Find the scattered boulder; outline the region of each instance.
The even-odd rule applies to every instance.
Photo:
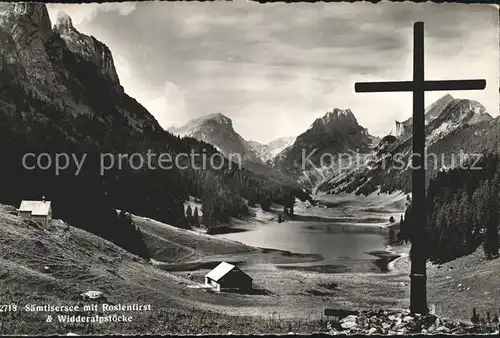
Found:
[[[90,300],[103,299],[104,297],[102,292],[98,291],[88,291],[79,295],[85,300]]]
[[[350,321],[342,323],[341,322],[341,327],[345,329],[350,329],[358,326],[356,322],[354,321]]]
[[[436,329],[435,331],[439,333],[448,333],[450,332],[450,328],[449,330],[448,328],[444,326],[441,326],[437,328]]]
[[[405,323],[409,323],[409,322],[413,321],[414,318],[410,316],[405,316],[403,319],[403,320]]]
[[[424,334],[462,334],[485,333],[482,327],[471,323],[453,322],[445,318],[440,318],[433,314],[419,315],[420,314],[412,315],[406,310],[396,310],[388,311],[380,310],[378,311],[370,310],[358,312],[358,315],[350,315],[340,320],[336,326],[334,323],[327,325],[330,334],[358,334],[363,335],[386,334],[392,335],[411,334],[419,333]]]
[[[339,321],[340,323],[351,322],[356,322],[357,318],[357,316],[355,315],[349,315],[343,318]]]

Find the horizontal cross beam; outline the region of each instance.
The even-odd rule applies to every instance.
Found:
[[[459,90],[481,90],[485,89],[486,85],[486,80],[482,79],[473,79],[469,80],[451,80],[429,81],[425,81],[424,86],[425,91],[436,91]]]
[[[486,81],[483,79],[476,79],[472,80],[451,80],[429,81],[424,81],[424,91],[437,91],[460,90],[483,90],[486,86]],[[413,81],[396,81],[392,82],[359,82],[355,83],[355,91],[360,93],[365,92],[390,92],[413,91],[416,89]]]

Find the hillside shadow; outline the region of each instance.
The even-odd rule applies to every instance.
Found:
[[[246,229],[239,228],[233,227],[226,226],[222,227],[218,227],[208,228],[205,234],[212,235],[226,234],[233,233],[237,233],[249,231]]]
[[[270,295],[273,293],[270,291],[265,289],[252,287],[254,288],[250,289],[252,290],[229,289],[221,292],[234,294],[249,295]]]

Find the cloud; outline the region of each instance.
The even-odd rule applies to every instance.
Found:
[[[179,125],[183,123],[189,115],[186,109],[186,103],[184,93],[178,86],[171,82],[167,81],[159,91],[150,91],[155,94],[149,95],[141,95],[140,102],[143,102],[145,106],[155,117],[161,126],[166,129],[175,125]]]
[[[393,128],[394,120],[404,120],[412,114],[411,93],[359,94],[354,92],[354,81],[410,80],[412,76],[412,28],[415,21],[425,21],[426,78],[431,79],[486,78],[488,85],[486,91],[450,93],[454,96],[479,100],[492,115],[498,115],[498,10],[486,5],[391,3],[275,3],[236,2],[139,2],[131,4],[89,5],[65,5],[69,14],[80,15],[76,28],[106,43],[113,53],[118,74],[126,91],[149,109],[163,125],[181,124],[191,118],[219,111],[232,118],[236,129],[246,138],[266,142],[277,136],[298,134],[308,128],[314,119],[335,108],[351,108],[360,123],[375,135],[382,136]],[[427,105],[445,93],[433,92],[426,95]]]

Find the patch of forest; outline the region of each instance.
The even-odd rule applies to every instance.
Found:
[[[499,227],[500,185],[500,162],[497,153],[488,153],[483,156],[481,161],[472,168],[457,168],[438,172],[436,176],[431,179],[428,187],[426,201],[427,222],[426,226],[426,251],[430,260],[437,262],[445,262],[474,252],[479,246],[483,246],[486,258],[498,257],[499,243],[498,231]],[[404,219],[401,225],[401,238],[411,240],[413,228],[411,203],[406,211]]]

